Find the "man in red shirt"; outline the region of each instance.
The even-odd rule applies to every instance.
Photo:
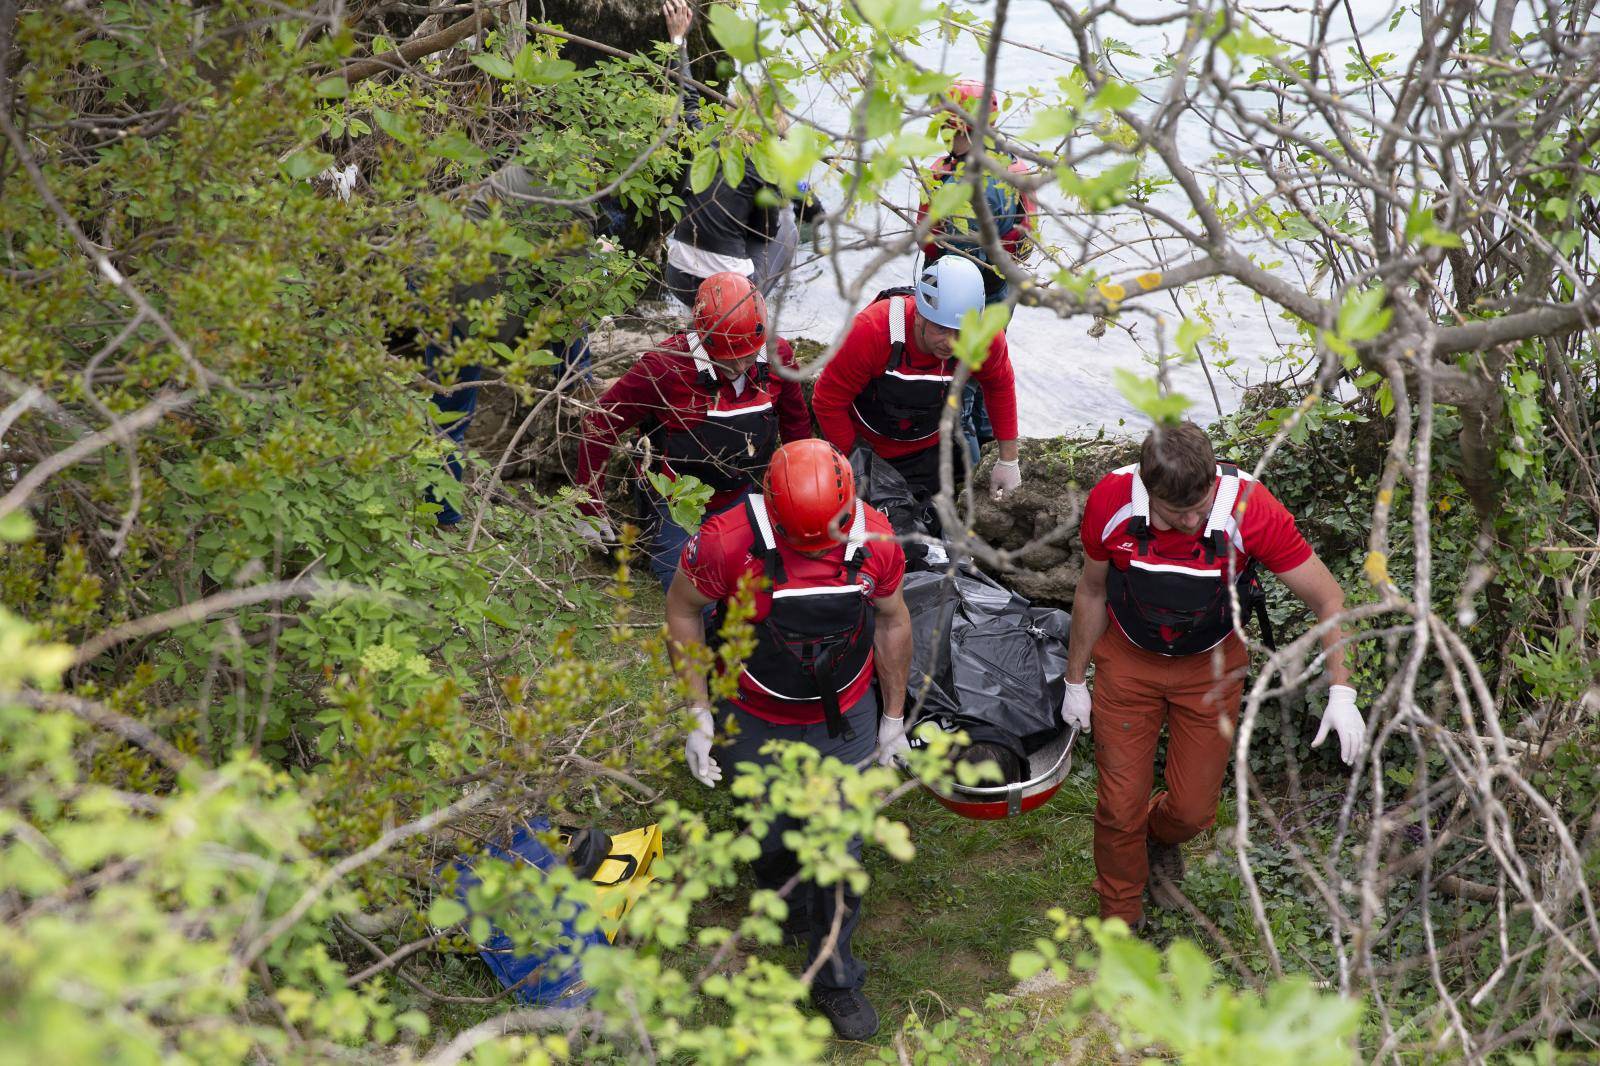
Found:
[[[577,480],[591,498],[582,508],[594,521],[585,534],[598,545],[614,537],[604,506],[605,464],[624,431],[637,426],[648,443],[636,465],[655,514],[649,544],[650,568],[665,589],[670,585],[687,532],[672,521],[666,502],[649,489],[643,473],[651,470],[672,479],[692,475],[715,490],[705,512],[714,515],[755,489],[780,438],[785,442],[811,437],[810,419],[799,383],[770,372],[767,360],[768,318],[765,300],[746,277],[725,272],[710,277],[698,287],[691,331],[674,335],[646,353],[599,398],[597,409],[584,419]],[[796,366],[790,343],[778,337],[774,350],[784,366]]]
[[[1324,623],[1338,617],[1345,593],[1299,532],[1292,517],[1264,486],[1230,464],[1217,464],[1210,441],[1193,422],[1149,434],[1138,463],[1109,473],[1089,492],[1080,529],[1086,560],[1074,597],[1063,719],[1093,732],[1098,775],[1094,846],[1100,914],[1142,928],[1144,889],[1160,905],[1172,907],[1183,872],[1181,845],[1213,825],[1249,662],[1246,647],[1235,630],[1261,601],[1257,564],[1276,574]],[[1347,765],[1358,757],[1365,742],[1365,726],[1344,658],[1342,629],[1334,623],[1321,635],[1330,689],[1315,747],[1333,730]],[[1164,791],[1152,798],[1155,752],[1163,723],[1169,728]],[[1091,655],[1096,669],[1092,697],[1085,677]]]
[[[857,315],[847,335],[816,381],[811,404],[823,436],[846,455],[860,442],[897,467],[921,499],[931,498],[939,489],[938,446],[940,425],[954,371],[954,346],[964,314],[984,308],[984,288],[979,266],[962,256],[946,256],[922,268],[912,298],[900,294],[874,302]],[[997,497],[1021,485],[1015,383],[1004,333],[995,336],[984,363],[972,375],[981,386],[999,448],[999,459],[991,472],[990,491]],[[966,448],[959,440],[952,449],[957,485],[965,478]]]
[[[696,725],[685,745],[690,773],[710,788],[740,762],[763,764],[773,757],[761,750],[772,739],[804,743],[847,764],[864,765],[875,755],[883,765],[908,747],[903,716],[912,651],[911,619],[901,591],[906,559],[886,516],[856,498],[850,463],[824,440],[805,440],[784,445],[774,455],[761,493],[708,520],[683,549],[680,567],[667,595],[666,616],[675,665],[690,695]],[[807,882],[790,895],[787,931],[806,937],[812,964],[838,921],[838,937],[814,980],[811,997],[842,1039],[865,1040],[878,1030],[877,1013],[862,993],[866,968],[851,954],[851,940],[860,917],[860,897],[845,887],[842,893]],[[719,613],[743,581],[753,583],[756,647],[741,669],[736,696],[720,705],[714,720],[704,674],[705,608],[716,603]],[[771,824],[753,868],[759,888],[780,890],[799,869],[798,859],[783,845],[783,836],[801,827],[785,816]],[[851,842],[851,855],[860,858],[859,837]],[[725,726],[720,743],[715,736],[718,719]],[[874,679],[883,699],[881,720]]]

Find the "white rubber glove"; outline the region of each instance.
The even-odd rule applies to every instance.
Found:
[[[1069,726],[1077,725],[1085,734],[1091,731],[1091,711],[1092,703],[1090,690],[1087,683],[1076,684],[1068,682],[1065,687],[1065,693],[1061,713],[1063,723]]]
[[[877,738],[876,760],[879,766],[890,766],[896,757],[909,750],[910,745],[906,733],[906,724],[904,716],[892,718],[885,714],[880,717]]]
[[[607,549],[616,543],[617,538],[614,530],[605,516],[580,515],[575,527],[576,534],[594,549],[601,550]]]
[[[1020,460],[1008,460],[1000,459],[992,467],[989,485],[991,496],[996,500],[1001,499],[1005,494],[1018,488],[1021,483]]]
[[[1352,764],[1360,757],[1365,746],[1365,724],[1363,716],[1356,706],[1356,689],[1345,685],[1334,685],[1329,688],[1327,705],[1321,720],[1320,728],[1312,744],[1314,748],[1320,746],[1331,730],[1338,734],[1341,758],[1346,765]]]
[[[690,709],[696,724],[686,740],[685,749],[686,761],[691,775],[707,787],[714,787],[723,774],[721,768],[711,755],[714,738],[714,723],[710,709],[703,706],[696,706]]]

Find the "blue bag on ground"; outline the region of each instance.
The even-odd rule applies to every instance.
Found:
[[[497,926],[491,926],[491,937],[479,946],[479,954],[503,986],[515,990],[516,997],[524,1003],[539,1006],[572,1007],[588,1002],[594,992],[583,980],[578,958],[589,946],[609,943],[600,927],[580,934],[574,915],[562,921],[557,944],[546,948],[531,947],[528,954],[517,955],[511,936]],[[506,847],[490,846],[479,859],[492,859],[549,870],[566,862],[540,840],[540,834],[550,835],[551,829],[547,818],[533,818],[517,828]],[[481,882],[465,859],[455,865],[458,871],[457,898],[470,910],[468,891]]]

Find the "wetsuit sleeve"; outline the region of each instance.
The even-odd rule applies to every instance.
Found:
[[[681,76],[673,79],[678,91],[684,121],[690,130],[697,131],[702,128],[703,123],[699,112],[702,101],[699,91],[682,79],[692,76],[688,52],[687,41],[679,47],[678,53],[671,62],[669,68],[673,74]]]
[[[1315,553],[1298,529],[1294,517],[1260,482],[1247,482],[1241,486],[1240,499],[1235,506],[1235,513],[1246,554],[1276,574],[1284,573],[1304,563]]]
[[[780,437],[784,443],[813,437],[811,414],[806,404],[801,383],[773,374],[776,385],[776,403]],[[789,340],[779,338],[776,346],[780,362],[785,368],[796,369],[798,364]]]
[[[651,352],[647,353],[601,395],[595,409],[583,419],[583,435],[579,450],[577,484],[588,491],[595,502],[603,499],[606,478],[605,468],[614,447],[623,433],[659,412],[664,403]],[[585,512],[598,515],[604,508],[596,502],[581,506]]]
[[[813,410],[823,436],[848,457],[858,433],[849,413],[851,405],[871,379],[882,372],[887,362],[887,337],[879,338],[876,330],[863,314],[856,317],[840,348],[819,376],[813,391]]]
[[[1108,480],[1103,480],[1091,490],[1086,501],[1080,526],[1080,538],[1086,557],[1097,562],[1109,561],[1110,555],[1103,541],[1104,525],[1111,515],[1109,506],[1110,496]]]
[[[1014,375],[1005,334],[1001,333],[995,338],[982,368],[972,375],[979,382],[996,439],[1001,441],[1018,439],[1018,418]]]

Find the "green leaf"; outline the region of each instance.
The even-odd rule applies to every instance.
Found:
[[[538,250],[532,243],[514,233],[508,231],[496,242],[495,251],[520,259],[532,258]]]
[[[891,36],[904,36],[914,31],[925,21],[934,15],[934,11],[924,8],[920,0],[856,0],[856,5],[867,23]]]
[[[517,76],[516,70],[512,63],[500,56],[492,53],[478,53],[470,56],[470,62],[475,66],[496,78],[503,81],[515,80]]]
[[[808,175],[821,158],[822,136],[809,126],[797,124],[782,139],[768,138],[755,148],[752,159],[763,178],[781,188],[785,195],[790,197],[798,195],[798,186]]]
[[[1038,112],[1023,136],[1026,141],[1045,143],[1060,140],[1073,134],[1081,123],[1077,111],[1069,107],[1056,107]]]
[[[981,368],[990,353],[990,347],[995,337],[1004,330],[1010,320],[1010,308],[1003,302],[984,306],[980,311],[967,311],[963,317],[959,334],[954,345],[955,354],[967,366],[975,370]]]
[[[746,159],[741,145],[735,140],[724,141],[719,150],[722,171],[725,183],[731,188],[736,189],[744,180],[746,168]]]
[[[1136,159],[1130,159],[1109,168],[1098,175],[1083,177],[1074,168],[1064,167],[1058,172],[1058,182],[1066,194],[1078,200],[1090,211],[1104,211],[1116,206],[1125,200],[1131,190],[1131,184],[1138,173],[1140,162]]]
[[[402,115],[379,108],[373,108],[373,116],[380,129],[400,143],[411,145],[416,143],[420,135],[420,126],[415,116],[410,114]]]
[[[698,531],[704,515],[705,506],[714,494],[713,488],[690,475],[681,475],[674,479],[655,471],[646,471],[647,478],[658,494],[668,503],[669,513],[674,523],[692,533]]]
[[[460,901],[453,897],[442,896],[435,899],[428,912],[428,922],[438,929],[446,929],[455,925],[465,919],[468,913],[467,909]]]
[[[301,180],[321,172],[333,162],[333,157],[327,153],[308,147],[298,151],[284,160],[280,165],[282,172],[292,180]]]
[[[865,127],[868,138],[875,139],[889,136],[900,129],[904,123],[903,112],[893,95],[876,86],[868,95],[865,101]]]
[[[973,216],[971,201],[972,189],[967,183],[960,181],[949,181],[936,188],[929,199],[928,218],[935,222],[952,218],[969,218]]]
[[[759,27],[757,23],[740,15],[730,6],[719,4],[712,7],[707,17],[708,28],[715,41],[735,60],[742,63],[753,63],[759,59]]]
[[[0,540],[9,543],[21,543],[31,539],[35,531],[35,523],[29,514],[21,510],[15,510],[0,518]]]
[[[1177,940],[1167,950],[1167,967],[1173,978],[1174,987],[1182,998],[1196,1001],[1203,1000],[1211,989],[1214,973],[1210,960],[1191,940]]]
[[[327,99],[339,99],[347,97],[349,92],[349,86],[343,76],[335,75],[324,79],[318,82],[313,90],[316,96]]]
[[[486,161],[490,156],[459,131],[450,130],[437,137],[428,147],[428,151],[435,155],[469,165],[473,165]]]
[[[1438,247],[1461,247],[1463,242],[1459,236],[1446,230],[1439,228],[1433,212],[1418,201],[1408,211],[1405,233],[1408,240],[1416,241],[1424,245]]]
[[[1194,356],[1199,342],[1211,333],[1211,325],[1201,320],[1185,318],[1180,324],[1176,332],[1175,342],[1177,351],[1184,356]]]
[[[1108,79],[1090,103],[1090,110],[1106,112],[1110,112],[1127,109],[1139,100],[1140,96],[1139,90],[1134,86],[1114,79]]]
[[[1347,295],[1338,313],[1337,332],[1340,338],[1347,342],[1360,342],[1370,340],[1382,334],[1392,319],[1392,311],[1383,306],[1386,299],[1386,290],[1380,285],[1356,291]]]
[[[1025,981],[1039,973],[1048,965],[1048,961],[1043,954],[1030,950],[1020,950],[1012,954],[1010,961],[1009,968],[1012,978],[1018,981]]]
[[[1162,394],[1158,381],[1153,377],[1140,376],[1119,367],[1114,372],[1114,382],[1121,393],[1132,405],[1157,423],[1166,424],[1176,424],[1193,403],[1187,397],[1176,393]]]
[[[697,151],[691,162],[690,171],[690,187],[693,192],[700,193],[709,187],[715,178],[719,163],[716,146],[706,146]]]
[[[546,57],[535,51],[531,44],[525,44],[511,63],[519,82],[532,85],[551,85],[565,81],[575,75],[577,69],[575,64],[563,59]]]

